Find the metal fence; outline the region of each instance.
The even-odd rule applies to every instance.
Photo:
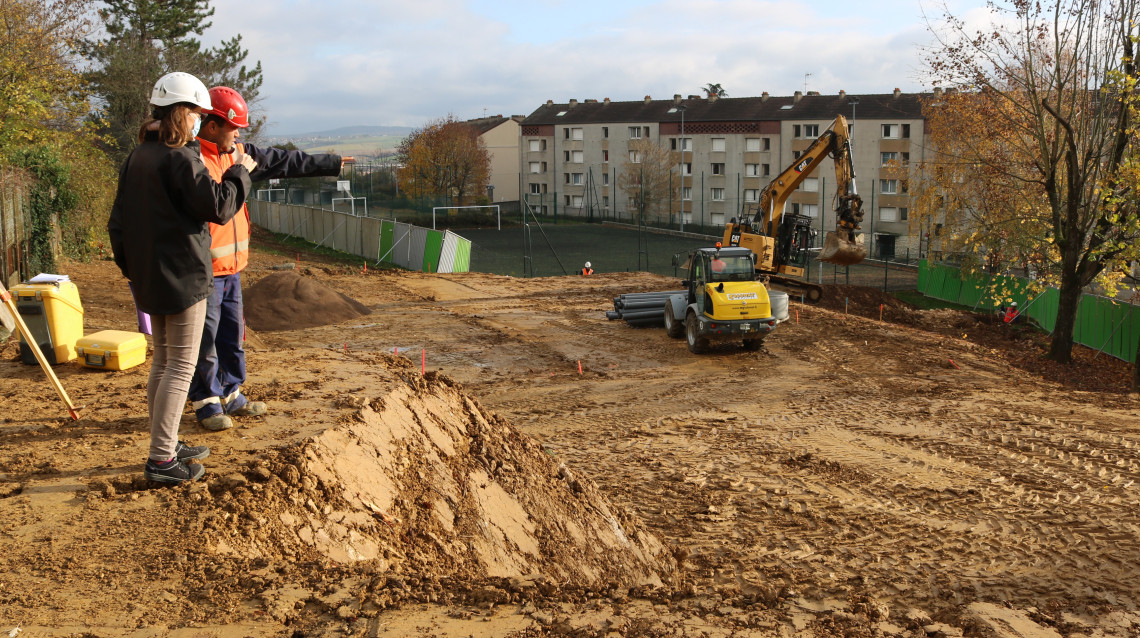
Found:
[[[0,166],[0,279],[6,287],[10,287],[31,276],[29,262],[31,234],[31,226],[27,205],[27,192],[19,179],[20,173],[11,169]]]

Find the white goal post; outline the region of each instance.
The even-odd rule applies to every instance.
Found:
[[[501,230],[501,212],[500,205],[474,205],[470,206],[443,206],[433,207],[432,212],[432,220],[433,218],[432,229],[436,230],[436,212],[439,210],[457,210],[470,209],[491,208],[495,209],[497,220],[498,230]]]

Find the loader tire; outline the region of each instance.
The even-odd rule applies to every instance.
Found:
[[[699,332],[699,322],[695,313],[690,312],[686,317],[685,324],[685,330],[688,346],[690,351],[695,354],[701,354],[707,352],[709,347],[709,342],[707,338],[701,336]]]
[[[680,339],[685,335],[685,327],[684,323],[676,319],[671,304],[671,300],[665,301],[664,316],[664,323],[668,337]]]

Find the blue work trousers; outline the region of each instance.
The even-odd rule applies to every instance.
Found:
[[[238,409],[244,406],[248,401],[239,391],[246,378],[246,363],[243,345],[244,335],[244,317],[240,273],[214,277],[215,294],[209,298],[204,329],[195,373],[191,383],[188,398],[194,405],[196,416],[199,420]]]

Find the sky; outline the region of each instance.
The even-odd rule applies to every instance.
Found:
[[[932,41],[928,23],[943,13],[936,0],[878,0],[868,3],[833,0],[808,2],[735,0],[382,0],[213,0],[212,26],[202,35],[207,47],[240,34],[251,65],[261,61],[264,80],[253,114],[266,116],[268,135],[295,135],[357,125],[419,126],[450,115],[462,120],[494,115],[529,115],[543,103],[590,99],[623,101],[699,94],[708,83],[719,83],[730,97],[792,94],[796,91],[875,93],[928,91],[933,87],[923,74],[923,48]],[[954,16],[980,13],[984,0],[944,0]]]

